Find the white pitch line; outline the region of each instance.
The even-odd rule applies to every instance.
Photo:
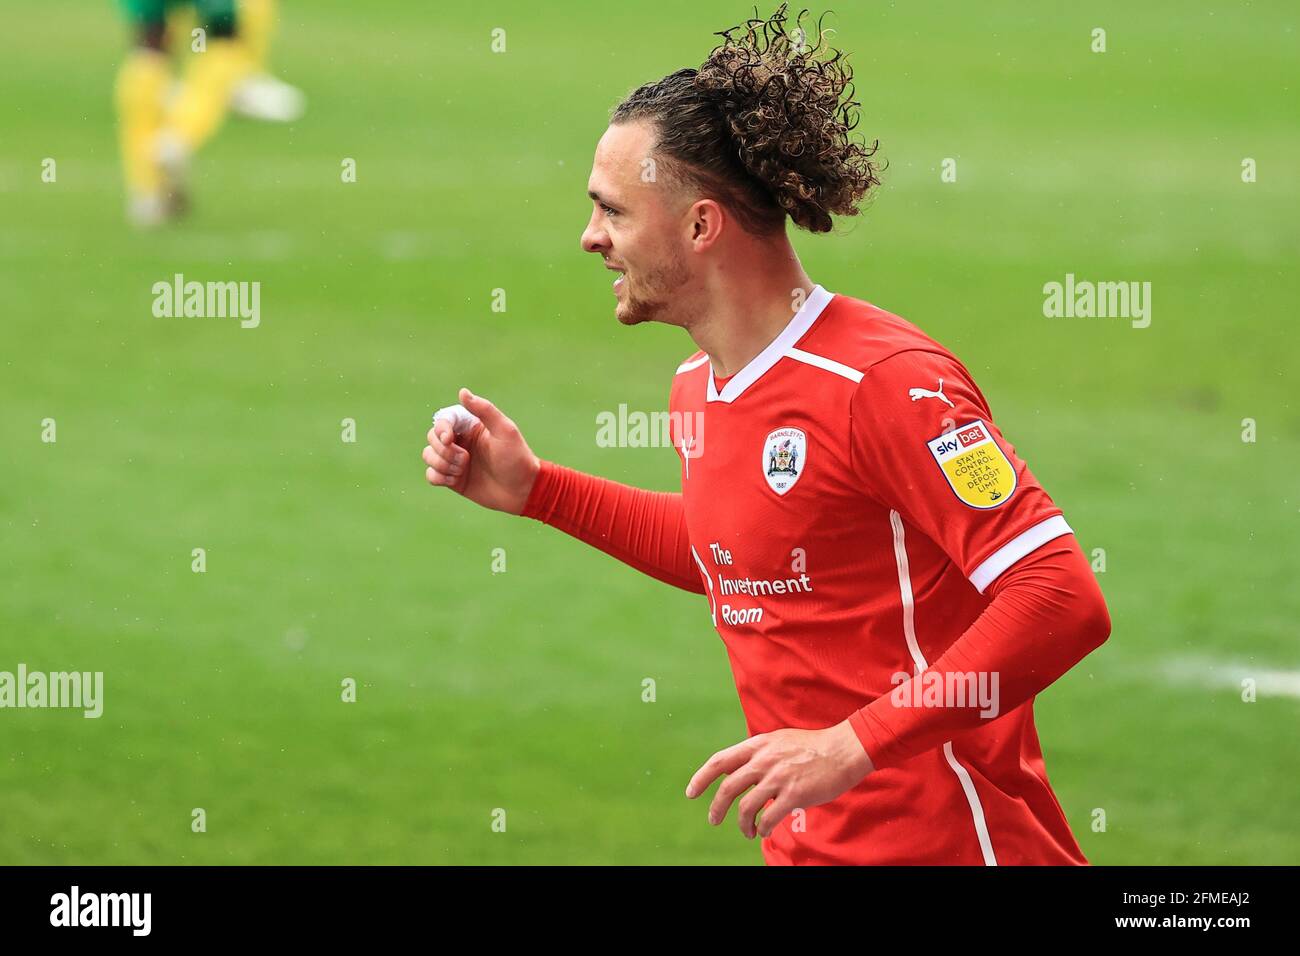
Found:
[[[1214,687],[1241,689],[1243,679],[1253,679],[1259,697],[1285,697],[1300,698],[1300,670],[1279,670],[1253,666],[1237,661],[1217,661],[1212,659],[1184,657],[1165,660],[1161,669],[1166,679],[1176,683],[1194,683]]]
[[[391,261],[411,261],[419,259],[426,253],[427,237],[419,232],[391,232],[380,236],[380,254],[382,258]]]

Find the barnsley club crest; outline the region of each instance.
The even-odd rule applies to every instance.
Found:
[[[769,432],[764,442],[762,458],[763,474],[770,487],[779,495],[783,495],[794,486],[806,466],[807,443],[805,433],[798,428],[786,427]]]

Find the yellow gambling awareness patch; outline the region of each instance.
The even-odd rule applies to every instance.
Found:
[[[987,425],[980,419],[926,442],[950,486],[962,502],[974,508],[987,509],[997,507],[1010,498],[1017,486],[1017,475],[1009,460],[994,439]]]

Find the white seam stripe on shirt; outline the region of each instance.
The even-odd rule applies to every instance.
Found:
[[[1012,565],[1044,544],[1062,535],[1073,533],[1062,515],[1056,515],[1033,526],[1004,545],[978,566],[968,579],[981,594],[998,576]]]
[[[785,353],[788,357],[842,376],[856,383],[862,380],[864,373],[836,361],[792,347]]]
[[[978,794],[968,772],[955,757],[950,740],[943,745],[945,757],[959,780],[967,798],[975,824],[984,860],[986,866],[998,866],[997,861],[992,848],[986,821]]]
[[[910,654],[919,675],[928,665],[916,639],[914,615],[914,598],[910,580],[910,570],[906,550],[903,523],[897,510],[890,510],[890,516],[903,612],[904,632]],[[968,802],[985,864],[991,866],[997,865],[981,803],[968,771],[956,760],[950,740],[943,744],[944,755],[950,767],[956,775]]]
[[[705,579],[709,589],[708,598],[709,596],[712,623],[716,628],[717,620],[716,605],[713,592],[714,590],[712,579],[693,546],[690,546],[691,554],[699,568]]]
[[[681,374],[692,370],[700,366],[710,359],[707,354],[691,361],[683,362],[677,369],[675,374]]]
[[[914,617],[914,598],[910,580],[910,569],[904,541],[904,530],[899,513],[892,509],[890,514],[899,585],[902,603],[904,633],[910,655],[918,673],[926,669],[928,664],[918,645],[915,634]]]

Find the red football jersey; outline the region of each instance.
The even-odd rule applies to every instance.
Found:
[[[1032,716],[1032,700],[914,754],[891,736],[889,711],[865,708],[932,664],[989,605],[985,590],[1003,571],[1047,542],[1072,532],[1065,519],[994,424],[987,403],[962,363],[913,325],[877,307],[816,287],[782,333],[763,352],[719,386],[703,351],[680,365],[671,389],[669,422],[682,464],[682,496],[692,558],[704,582],[712,620],[727,649],[749,733],[829,727],[848,718],[878,769],[835,800],[787,817],[761,845],[767,863],[917,864],[1086,863],[1047,779]]]

